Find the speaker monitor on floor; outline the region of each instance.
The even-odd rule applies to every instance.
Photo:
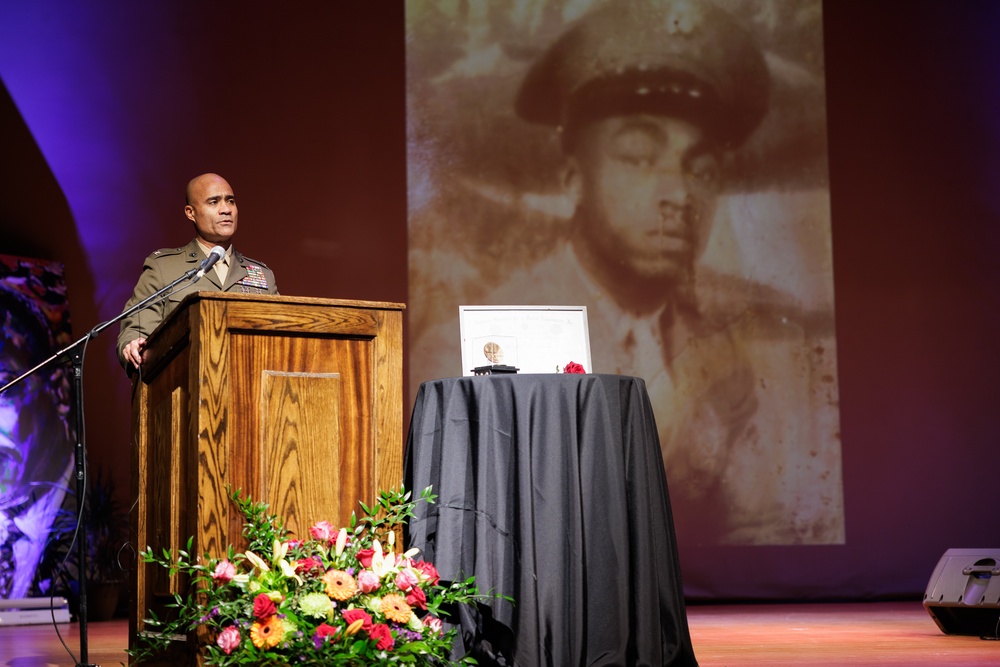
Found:
[[[923,604],[943,633],[997,638],[1000,633],[1000,549],[948,549],[940,559],[932,574],[923,598]]]

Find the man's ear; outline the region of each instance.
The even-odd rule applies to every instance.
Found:
[[[184,208],[184,212],[186,217],[193,222],[195,222],[195,218],[193,206],[187,204]]]
[[[564,194],[572,205],[570,210],[575,210],[579,204],[583,189],[583,179],[582,174],[578,160],[573,156],[567,156],[564,160],[559,172],[560,180]]]

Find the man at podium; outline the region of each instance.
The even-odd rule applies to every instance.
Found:
[[[140,365],[147,338],[166,316],[189,294],[196,291],[209,291],[278,294],[274,274],[266,265],[235,250],[231,243],[238,225],[238,210],[233,189],[227,181],[217,174],[207,173],[193,178],[187,185],[185,215],[194,224],[196,235],[186,246],[156,250],[145,259],[141,275],[130,299],[125,305],[127,309],[153,294],[205,260],[216,245],[226,252],[200,280],[183,284],[145,308],[122,320],[117,345],[119,361],[128,372]]]

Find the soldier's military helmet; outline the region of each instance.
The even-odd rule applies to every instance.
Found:
[[[653,113],[682,118],[697,125],[726,148],[736,148],[754,131],[767,111],[771,79],[763,55],[752,37],[727,13],[711,4],[689,0],[610,0],[577,20],[531,67],[523,83],[516,102],[516,113],[526,121],[562,127],[565,141],[571,145],[576,129],[592,120],[633,113]]]

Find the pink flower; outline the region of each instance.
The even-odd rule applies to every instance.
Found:
[[[213,573],[212,578],[219,583],[224,584],[228,583],[232,580],[236,573],[235,567],[227,558],[218,563]]]
[[[586,372],[584,368],[581,364],[571,361],[566,364],[563,370],[564,373],[575,374],[585,374]]]
[[[379,588],[380,584],[379,577],[373,572],[369,570],[363,570],[358,575],[357,580],[359,588],[365,593],[370,593]]]
[[[333,525],[326,521],[320,521],[310,528],[310,533],[315,539],[323,541],[329,541],[334,538],[337,532],[336,528]]]
[[[418,607],[421,609],[426,609],[426,597],[424,591],[415,585],[406,595],[406,602],[412,607]]]
[[[360,619],[363,620],[362,630],[363,630],[369,633],[373,626],[373,621],[371,616],[366,612],[360,609],[350,609],[345,611],[341,614],[348,626]]]
[[[439,574],[435,566],[431,563],[423,561],[418,561],[413,564],[414,568],[421,572],[421,575],[424,580],[435,586],[438,584],[440,579]]]
[[[395,583],[398,589],[402,591],[407,591],[419,583],[419,579],[413,572],[408,569],[402,569],[396,577]]]
[[[440,618],[428,614],[428,615],[423,618],[423,625],[432,632],[436,634],[441,634],[443,627],[443,623]]]
[[[217,645],[228,655],[239,646],[241,639],[239,631],[235,626],[231,625],[224,628],[219,634],[216,641]]]
[[[259,620],[264,620],[275,614],[277,610],[274,601],[270,599],[267,593],[260,593],[255,597],[253,604],[253,609],[254,617]]]
[[[369,637],[377,641],[376,648],[380,650],[387,650],[393,648],[394,642],[390,628],[384,624],[377,624],[368,631]]]

